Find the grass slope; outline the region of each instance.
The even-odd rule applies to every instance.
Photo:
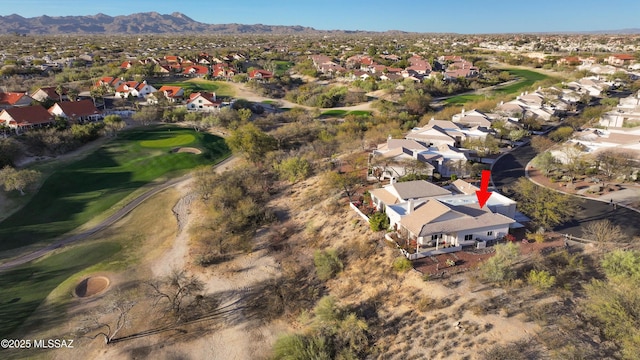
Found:
[[[110,242],[102,242],[78,246],[52,255],[33,263],[26,264],[10,271],[2,273],[2,281],[0,285],[0,337],[4,338],[11,334],[20,324],[34,312],[50,292],[72,275],[94,264],[107,259],[119,251],[121,247],[118,243]]]
[[[549,76],[535,71],[523,69],[501,69],[504,71],[508,71],[512,76],[516,76],[519,80],[511,84],[501,87],[499,86],[494,89],[491,98],[497,96],[503,96],[516,94],[522,90],[529,88],[535,83],[550,78]],[[470,102],[478,101],[486,99],[486,95],[480,94],[461,94],[463,95],[454,96],[444,100],[444,103],[448,105],[461,105]]]
[[[0,223],[0,251],[14,249],[22,246],[45,242],[70,231],[85,223],[109,209],[135,190],[163,176],[176,176],[198,166],[218,162],[230,154],[222,138],[188,129],[175,127],[158,126],[123,132],[119,138],[105,145],[81,160],[62,167],[56,171],[45,181],[40,190],[23,208]],[[186,153],[171,153],[171,149],[178,143],[203,149],[202,155]],[[150,144],[154,147],[146,147],[140,144]],[[184,142],[192,137],[193,141],[189,143]]]
[[[498,95],[511,95],[516,93],[523,89],[531,87],[535,82],[547,79],[549,76],[541,73],[529,70],[521,69],[504,69],[512,75],[522,79],[522,80],[512,84],[502,87],[495,89],[495,93]]]

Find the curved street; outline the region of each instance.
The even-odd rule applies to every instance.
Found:
[[[574,216],[568,221],[560,225],[556,226],[553,230],[559,233],[582,237],[582,227],[590,222],[605,219],[609,220],[616,225],[620,226],[621,230],[631,238],[640,234],[640,213],[622,206],[618,206],[614,209],[608,202],[596,200],[587,199],[580,197],[576,197],[579,201],[578,210]],[[530,144],[526,144],[499,158],[492,166],[492,181],[495,187],[500,191],[502,187],[511,185],[520,178],[525,176],[525,165],[535,157],[536,153]]]

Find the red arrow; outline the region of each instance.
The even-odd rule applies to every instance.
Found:
[[[484,206],[490,197],[492,193],[488,191],[489,180],[491,175],[489,170],[483,170],[481,176],[481,185],[480,190],[476,191],[476,193],[480,208]]]

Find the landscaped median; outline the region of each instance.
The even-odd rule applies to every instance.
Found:
[[[138,189],[160,179],[178,176],[198,166],[216,163],[229,156],[230,152],[222,138],[190,129],[171,126],[153,126],[126,131],[121,133],[118,138],[104,145],[81,160],[61,167],[53,172],[27,205],[0,223],[0,252],[30,245],[44,245],[56,238],[75,229],[84,224],[113,210],[117,204]],[[187,147],[201,150],[202,154],[176,151],[180,147]]]

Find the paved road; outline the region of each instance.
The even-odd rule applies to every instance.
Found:
[[[614,209],[608,202],[580,198],[578,211],[575,216],[568,221],[552,229],[560,233],[565,233],[580,237],[582,236],[582,227],[589,222],[606,219],[621,227],[622,231],[631,237],[640,235],[640,213],[630,209],[618,206]],[[503,186],[507,186],[512,184],[518,179],[525,176],[525,167],[528,162],[536,156],[535,150],[528,144],[514,150],[498,159],[493,165],[492,170],[492,181],[495,187],[500,191]]]
[[[132,200],[112,215],[94,227],[78,234],[61,239],[41,249],[21,256],[6,262],[0,265],[0,271],[8,270],[41,257],[57,249],[76,242],[83,240],[96,233],[112,225],[125,216],[146,200],[162,191],[188,180],[193,176],[190,173],[181,177],[169,180],[156,186],[137,197]],[[237,159],[234,155],[216,165],[216,168],[222,171],[226,169],[234,163]]]

